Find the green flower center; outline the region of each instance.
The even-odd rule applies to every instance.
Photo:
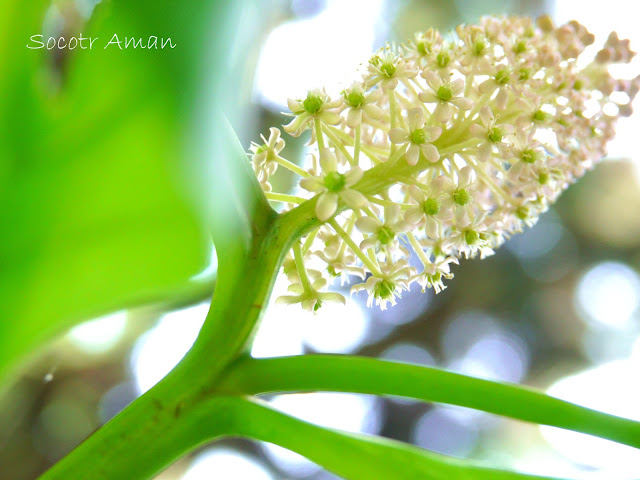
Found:
[[[517,217],[521,220],[526,220],[529,216],[529,210],[527,207],[521,206],[517,208],[516,212],[515,212]]]
[[[324,182],[325,186],[329,192],[339,192],[344,188],[346,183],[346,179],[345,175],[338,172],[329,172],[325,177]]]
[[[524,53],[527,49],[527,45],[525,41],[523,40],[519,40],[521,41],[517,42],[513,49],[514,53],[519,54]]]
[[[480,56],[483,55],[487,47],[487,45],[484,39],[480,40],[476,40],[474,44],[473,45],[473,51],[476,56]]]
[[[573,88],[575,90],[581,90],[583,87],[584,89],[584,83],[581,79],[577,79],[574,83]]]
[[[313,311],[316,312],[322,307],[322,301],[319,299],[317,299],[315,305],[314,303]]]
[[[447,85],[443,85],[438,88],[436,95],[442,101],[448,101],[452,99],[453,95],[451,88]]]
[[[257,148],[255,153],[258,154],[262,153],[268,150],[269,146],[266,144],[262,144],[264,145],[261,145]]]
[[[473,245],[477,243],[480,237],[478,233],[479,232],[477,232],[473,230],[466,230],[464,234],[465,242],[469,245]]]
[[[439,52],[436,58],[437,64],[437,65],[442,68],[446,67],[449,63],[451,59],[447,52]]]
[[[489,130],[488,138],[491,142],[496,143],[501,142],[503,137],[504,133],[502,129],[498,127],[495,127]]]
[[[544,122],[547,118],[548,114],[545,112],[541,110],[537,110],[533,115],[533,120],[537,122]]]
[[[428,53],[427,45],[423,42],[421,40],[416,46],[417,50],[421,55],[426,56]]]
[[[531,75],[531,69],[529,68],[521,68],[519,71],[519,75],[518,77],[520,81],[524,81],[529,79]]]
[[[465,205],[471,201],[471,196],[469,192],[465,189],[459,189],[453,194],[453,198],[455,203],[461,206]]]
[[[538,158],[538,152],[535,151],[531,149],[527,149],[522,152],[521,156],[521,160],[526,163],[531,164],[535,163]]]
[[[376,234],[378,240],[381,244],[385,245],[389,243],[395,238],[395,234],[390,228],[382,226],[377,232],[377,236]]]
[[[382,299],[393,299],[393,293],[395,290],[395,285],[390,282],[384,279],[383,281],[376,285],[374,292],[375,297]]]
[[[314,114],[318,112],[322,107],[324,102],[319,96],[309,93],[306,98],[303,102],[303,106],[306,112],[310,114]]]
[[[346,99],[348,104],[353,107],[355,108],[359,107],[363,104],[365,99],[364,94],[360,92],[352,91],[347,95]]]
[[[396,66],[389,62],[385,62],[380,66],[380,70],[384,73],[384,75],[388,77],[391,77],[395,74],[396,70]]]
[[[435,215],[439,212],[440,208],[440,204],[437,199],[432,198],[428,198],[423,204],[423,210],[426,215]]]
[[[548,182],[550,177],[548,173],[545,172],[541,172],[538,177],[538,183],[542,185],[544,185]]]
[[[410,135],[410,139],[413,144],[417,144],[417,145],[425,143],[427,139],[427,135],[423,129],[417,129],[413,131],[412,131]]]
[[[335,277],[339,276],[335,269],[332,265],[328,265],[327,267],[327,271],[331,276]]]
[[[500,85],[505,85],[509,82],[510,78],[509,71],[508,69],[501,69],[496,73],[495,78],[496,83]]]

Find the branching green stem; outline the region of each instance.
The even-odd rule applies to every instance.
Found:
[[[243,359],[233,366],[221,388],[230,392],[240,391],[246,394],[259,394],[283,392],[331,391],[407,397],[421,400],[462,406],[530,422],[558,427],[598,436],[640,449],[640,422],[627,419],[585,408],[519,385],[495,382],[467,376],[434,368],[397,363],[362,357],[319,355],[306,355],[268,359]]]

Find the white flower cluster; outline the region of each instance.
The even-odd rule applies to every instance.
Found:
[[[612,63],[628,63],[633,56],[628,44],[613,33],[591,63],[584,67],[576,60],[595,38],[577,21],[555,28],[549,18],[487,17],[474,26],[458,26],[454,39],[445,39],[434,29],[418,34],[406,44],[385,47],[371,58],[362,79],[333,100],[322,90],[311,90],[305,98],[288,101],[293,119],[283,130],[295,137],[311,129],[310,145],[316,148],[308,168],[303,168],[279,156],[285,145],[278,129],[273,128],[263,145],[252,144],[252,165],[269,200],[283,202],[286,209],[312,201],[321,226],[297,243],[284,263],[284,271],[291,283],[290,294],[277,299],[283,303],[301,303],[304,308],[315,310],[325,301],[345,301],[340,294],[321,291],[337,276],[359,275],[363,282],[352,287],[352,293],[364,289],[383,309],[414,282],[438,292],[444,288],[443,279],[451,279],[450,264],[462,257],[488,256],[512,234],[535,222],[560,193],[605,155],[605,145],[613,137],[616,118],[631,115],[631,103],[640,87],[640,77],[626,81],[612,77],[607,67]],[[301,197],[272,192],[269,179],[280,165],[300,175]]]

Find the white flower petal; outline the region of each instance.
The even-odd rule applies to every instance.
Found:
[[[470,110],[473,106],[474,105],[473,101],[467,98],[463,97],[458,97],[460,98],[454,98],[451,100],[451,104],[452,103],[462,110]]]
[[[424,144],[420,146],[420,149],[427,160],[433,163],[438,161],[440,157],[439,152],[435,146],[431,144]]]
[[[414,166],[412,165],[416,165],[419,159],[419,154],[420,150],[418,146],[414,144],[410,144],[407,150],[406,155],[406,159],[408,164]]]
[[[439,138],[442,132],[442,128],[438,127],[425,127],[424,130],[427,136],[429,142],[431,142]]]
[[[362,177],[364,173],[362,169],[358,166],[353,166],[349,171],[345,173],[345,187],[349,187],[357,183]]]
[[[475,181],[475,173],[474,169],[470,166],[464,166],[460,171],[459,175],[458,184],[460,188],[465,188],[471,184]]]
[[[341,119],[340,115],[335,112],[329,111],[322,111],[319,115],[318,113],[318,118],[324,123],[330,125],[336,125],[340,123]]]
[[[432,217],[427,215],[425,226],[425,232],[429,238],[436,239],[439,237],[439,233],[438,222]]]
[[[441,101],[440,100],[434,93],[430,92],[420,92],[418,95],[420,101],[424,103],[438,103]]]
[[[384,115],[384,111],[382,109],[375,105],[369,104],[367,104],[362,107],[363,111],[370,117],[375,120],[379,119]],[[380,91],[381,93],[381,90],[377,90]]]
[[[410,131],[412,131],[423,128],[425,123],[425,118],[423,109],[420,107],[410,109],[407,113],[407,120],[409,125]]]
[[[454,182],[446,175],[441,175],[435,179],[431,183],[431,185],[436,192],[442,192],[446,193],[450,195],[456,190],[456,186]]]
[[[417,207],[412,207],[407,209],[405,215],[405,221],[406,221],[414,225],[418,224],[422,219],[425,216],[424,212],[420,206],[415,206]]]
[[[492,145],[490,142],[486,141],[478,148],[478,152],[477,154],[478,160],[482,162],[486,162],[489,158],[492,153]]]
[[[369,248],[373,248],[378,244],[377,239],[375,235],[369,237],[361,242],[359,246],[361,250],[365,250]]]
[[[410,195],[413,200],[420,204],[425,201],[425,195],[422,189],[416,185],[410,185],[408,190]]]
[[[320,177],[309,177],[303,178],[300,182],[300,186],[306,190],[311,192],[318,193],[326,191],[326,188],[323,181]]]
[[[385,220],[384,225],[388,226],[396,223],[400,219],[401,215],[401,210],[400,206],[394,203],[394,204],[384,206],[384,216]]]
[[[451,116],[451,105],[447,102],[439,102],[436,107],[433,113],[433,117],[438,121],[444,123],[448,122]]]
[[[324,148],[320,153],[320,163],[321,167],[324,172],[333,172],[337,171],[338,162],[335,153],[329,148]]]
[[[406,130],[399,128],[394,128],[390,130],[388,135],[391,142],[395,144],[399,144],[406,143],[409,138],[409,134]]]
[[[369,233],[371,234],[376,232],[382,226],[381,222],[377,219],[365,216],[358,219],[355,224],[358,229],[359,230],[364,233]]]
[[[336,292],[320,292],[319,296],[321,300],[326,301],[340,303],[344,305],[346,304],[346,300],[344,296]]]
[[[344,190],[339,194],[343,201],[350,207],[354,209],[360,209],[365,207],[368,202],[365,196],[361,192],[354,190],[348,189]]]
[[[464,80],[460,79],[456,79],[450,83],[450,89],[454,97],[456,97],[462,93],[464,89],[464,84],[465,86]]]
[[[319,196],[316,205],[315,211],[317,216],[319,220],[324,222],[332,217],[336,211],[337,208],[338,196],[336,193],[330,192],[325,192]]]
[[[429,86],[434,92],[438,90],[443,84],[441,77],[434,72],[430,70],[425,70],[421,75],[426,81]]]
[[[351,108],[348,113],[346,123],[350,128],[355,128],[362,123],[362,108]]]

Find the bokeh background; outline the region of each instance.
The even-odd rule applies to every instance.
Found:
[[[512,239],[490,259],[463,261],[445,291],[438,295],[414,288],[395,307],[383,312],[365,307],[365,295],[350,297],[345,308],[328,305],[314,316],[294,307],[270,306],[251,353],[256,357],[321,352],[358,354],[439,367],[480,377],[529,385],[583,405],[640,420],[640,157],[637,146],[640,116],[621,120],[608,158],[569,191],[533,228]],[[245,147],[271,126],[284,124],[287,97],[303,96],[309,88],[323,86],[335,94],[356,74],[357,67],[388,40],[402,41],[416,31],[433,26],[445,30],[488,14],[550,14],[557,24],[575,18],[596,34],[596,46],[613,29],[640,49],[640,34],[628,1],[501,0],[485,1],[367,0],[272,0],[246,3],[233,18],[235,31],[251,33],[233,37],[229,52],[234,76],[228,95],[235,101],[228,113]],[[31,480],[166,374],[190,347],[204,319],[215,280],[214,255],[183,295],[103,316],[76,327],[35,356],[15,384],[0,397],[0,480]],[[448,454],[521,471],[581,479],[630,480],[640,478],[640,454],[630,448],[578,434],[534,426],[461,408],[350,394],[313,393],[270,397],[274,406],[306,420],[341,429],[382,435]],[[325,480],[336,478],[301,457],[271,445],[231,439],[200,450],[158,476],[159,480],[247,479],[252,480],[308,479]],[[90,19],[95,0],[55,2],[47,14],[45,27],[53,32]],[[48,81],[53,88],[64,83],[64,57],[51,57]],[[303,161],[305,138],[287,138],[286,157],[296,161]],[[291,187],[293,179],[279,172],[276,191]],[[201,58],[203,72],[211,69]],[[278,282],[274,297],[284,288]],[[211,90],[220,83],[212,77]]]

